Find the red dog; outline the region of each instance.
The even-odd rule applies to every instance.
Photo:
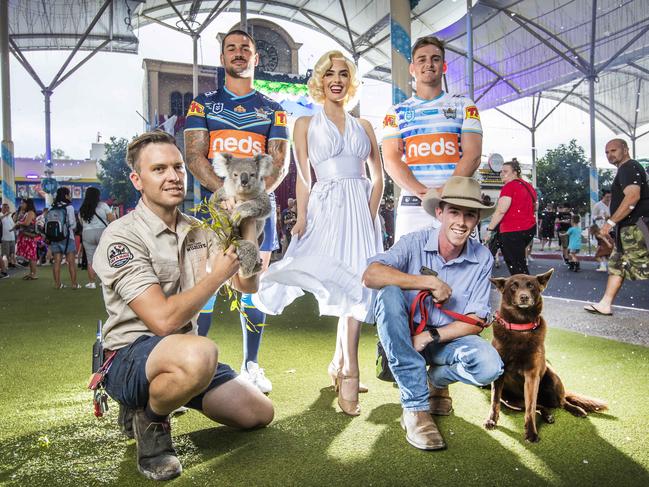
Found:
[[[504,373],[492,384],[491,412],[484,425],[488,430],[496,427],[499,416],[501,399],[506,406],[513,409],[525,411],[525,439],[531,442],[539,441],[535,418],[537,408],[547,423],[553,423],[554,419],[549,409],[560,407],[577,416],[584,417],[590,412],[606,410],[608,406],[605,402],[565,391],[564,387],[559,377],[546,361],[544,343],[547,327],[546,323],[541,315],[543,303],[541,294],[555,269],[551,269],[545,273],[537,276],[518,274],[508,278],[492,278],[491,281],[502,294],[501,305],[494,322],[492,344],[499,353],[504,363]]]

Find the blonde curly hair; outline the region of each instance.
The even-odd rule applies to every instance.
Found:
[[[330,69],[333,64],[333,60],[343,60],[347,66],[350,77],[350,81],[346,95],[343,103],[347,105],[355,98],[360,84],[357,75],[357,69],[354,63],[341,52],[336,50],[332,50],[322,55],[316,63],[311,77],[307,83],[310,96],[317,104],[323,104],[325,100],[323,79],[326,72]]]

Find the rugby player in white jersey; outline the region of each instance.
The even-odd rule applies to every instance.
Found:
[[[412,61],[409,67],[410,74],[415,78],[416,94],[399,104],[392,106],[384,118],[382,148],[385,170],[402,190],[397,209],[395,233],[395,242],[403,235],[432,225],[439,227],[437,220],[422,209],[421,199],[431,187],[440,190],[451,176],[473,176],[479,165],[482,149],[482,130],[478,110],[473,101],[465,96],[448,94],[442,90],[442,79],[446,69],[444,42],[435,37],[430,36],[417,39],[412,49]]]

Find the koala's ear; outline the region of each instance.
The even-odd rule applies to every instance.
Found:
[[[228,153],[216,153],[212,161],[213,170],[219,177],[224,178],[228,176],[228,172],[227,168],[232,158],[232,155]]]
[[[272,166],[273,160],[271,156],[266,154],[257,154],[255,157],[255,161],[257,164],[258,171],[260,176],[263,177],[269,176],[272,172]]]

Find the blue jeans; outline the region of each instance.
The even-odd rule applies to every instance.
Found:
[[[417,352],[412,343],[409,326],[409,305],[402,290],[396,286],[387,286],[379,291],[375,303],[375,314],[379,338],[386,352],[390,368],[399,387],[402,405],[404,409],[411,411],[429,411],[427,378],[434,387],[440,388],[455,382],[461,382],[472,385],[483,386],[491,383],[503,373],[503,364],[498,353],[488,342],[476,335],[470,335],[459,338],[447,343],[429,345],[422,353]],[[426,365],[431,365],[427,373]]]

